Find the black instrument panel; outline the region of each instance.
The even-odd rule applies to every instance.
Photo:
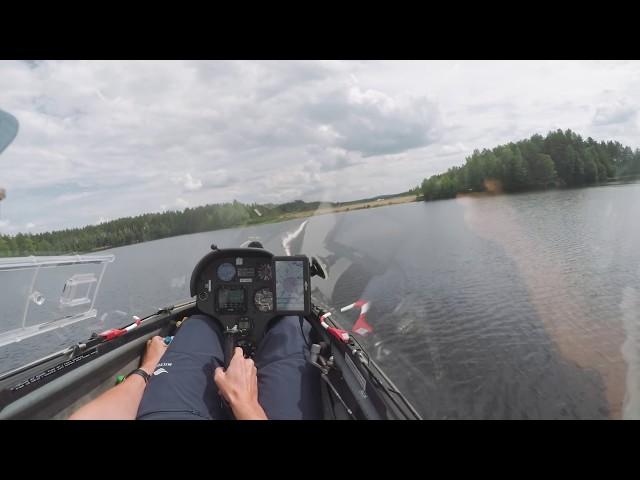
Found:
[[[307,315],[310,309],[309,262],[307,256],[276,257],[269,251],[258,248],[238,248],[234,249],[215,250],[204,257],[195,268],[191,280],[191,294],[196,296],[198,310],[219,320],[226,331],[236,327],[239,331],[239,336],[254,344],[261,338],[270,320],[277,316],[287,314],[296,314]]]

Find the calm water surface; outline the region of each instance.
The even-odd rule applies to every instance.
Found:
[[[409,204],[309,218],[302,234],[291,245],[292,253],[315,255],[328,265],[329,280],[314,279],[316,297],[339,308],[361,298],[372,302],[368,319],[375,331],[364,339],[374,356],[425,418],[590,418],[640,418],[640,184]],[[255,235],[275,254],[284,254],[283,239],[305,221],[296,221],[183,236],[110,250],[115,256],[100,287],[96,319],[0,349],[0,371],[5,371],[87,337],[93,331],[125,324],[133,314],[141,316],[187,297],[191,269],[213,242],[222,248],[237,246]],[[356,322],[357,312],[351,312],[346,321]]]

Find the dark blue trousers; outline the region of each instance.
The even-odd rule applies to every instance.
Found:
[[[214,378],[215,367],[224,366],[221,328],[215,320],[205,315],[199,314],[191,317],[182,324],[154,372],[146,388],[138,410],[137,419],[230,419],[230,412],[222,403]],[[299,317],[290,316],[278,318],[265,335],[256,353],[255,360],[258,373],[259,402],[269,419],[321,419],[320,382],[318,370],[307,362],[309,352],[307,345],[310,327],[306,321],[301,323]]]

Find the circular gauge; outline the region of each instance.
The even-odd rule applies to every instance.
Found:
[[[231,281],[234,277],[236,273],[235,267],[230,263],[223,263],[218,267],[217,272],[218,278],[223,281]]]
[[[256,309],[262,312],[268,312],[273,310],[273,294],[271,290],[267,288],[264,288],[257,291],[254,296],[254,302]]]
[[[264,281],[268,281],[272,279],[272,269],[271,264],[267,263],[263,263],[258,266],[257,271],[257,275],[258,279]]]

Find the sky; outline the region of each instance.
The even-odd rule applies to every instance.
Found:
[[[274,203],[296,200],[345,201],[405,191],[421,183],[422,179],[462,163],[474,149],[489,148],[561,127],[598,140],[616,140],[635,149],[640,146],[638,110],[640,103],[640,61],[0,61],[0,108],[17,117],[21,127],[15,142],[0,156],[0,187],[6,189],[6,199],[0,203],[0,234],[47,231],[86,225],[147,212],[158,212],[227,201]]]

